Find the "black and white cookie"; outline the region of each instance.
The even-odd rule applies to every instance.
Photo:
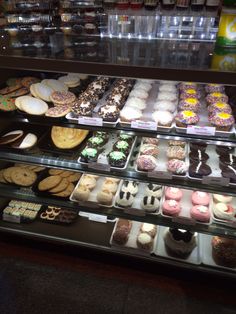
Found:
[[[203,176],[207,176],[211,174],[212,173],[211,169],[206,163],[199,161],[200,162],[195,162],[190,164],[189,170],[189,174],[191,177],[202,178]]]

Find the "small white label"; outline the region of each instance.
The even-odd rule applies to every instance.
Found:
[[[102,163],[92,162],[88,164],[88,168],[101,171],[105,171],[110,172],[110,165]]]
[[[204,176],[202,180],[202,184],[213,185],[228,186],[230,181],[230,179],[229,178],[219,177],[212,177]]]
[[[215,134],[215,127],[201,126],[195,126],[189,125],[187,128],[187,134],[200,135],[210,136],[214,136]]]
[[[93,221],[103,223],[107,223],[107,216],[95,214],[89,214],[89,216],[88,216],[90,221]]]
[[[95,126],[103,126],[103,120],[102,118],[86,117],[79,117],[78,120],[78,124],[88,125]]]
[[[172,173],[164,171],[152,171],[148,172],[148,177],[154,178],[167,179],[172,179]]]
[[[6,221],[15,223],[19,223],[21,222],[21,218],[20,216],[16,216],[3,213],[3,220]]]
[[[124,212],[131,215],[140,216],[145,216],[145,211],[141,209],[130,208],[126,208],[125,207]]]
[[[156,122],[148,121],[132,121],[131,124],[131,128],[139,129],[152,130],[157,130],[157,124]]]
[[[173,217],[172,221],[176,223],[187,225],[195,225],[196,223],[196,221],[194,219],[186,217],[176,216],[178,217]]]

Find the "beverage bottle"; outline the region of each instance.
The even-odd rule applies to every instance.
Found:
[[[190,0],[177,0],[176,2],[176,6],[177,10],[187,10],[189,8]]]
[[[103,0],[103,4],[104,8],[109,9],[113,9],[115,7],[116,1],[117,0]]]
[[[218,10],[220,4],[220,0],[206,0],[206,10],[209,11],[214,11]]]
[[[119,9],[128,9],[129,7],[129,0],[117,0],[116,3],[116,7]]]
[[[162,0],[162,8],[166,10],[170,10],[174,9],[176,1],[177,0]]]
[[[205,0],[192,0],[191,3],[191,9],[194,11],[199,11],[203,10],[204,6]]]
[[[144,3],[145,9],[150,10],[154,10],[157,6],[159,2],[159,0],[144,0]]]
[[[143,0],[130,0],[130,5],[131,9],[141,9],[143,5]]]

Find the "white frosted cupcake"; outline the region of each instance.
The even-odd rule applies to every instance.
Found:
[[[162,80],[158,82],[160,83],[158,84],[162,85],[166,85],[166,84],[175,86],[179,84],[179,82],[177,81],[166,81]]]
[[[162,84],[164,85],[160,85],[159,88],[159,92],[167,92],[176,93],[177,91],[176,87],[174,85],[168,84]]]
[[[127,101],[125,106],[132,107],[140,110],[144,110],[146,108],[146,104],[145,100],[135,97],[129,97]]]
[[[121,121],[128,122],[129,122],[136,120],[140,120],[138,119],[142,118],[142,111],[138,109],[131,107],[126,106],[121,110],[120,115],[120,117]]]
[[[137,89],[145,90],[143,91],[149,92],[151,90],[152,86],[150,83],[147,83],[137,82],[134,86],[135,91]]]
[[[157,101],[160,100],[167,100],[173,102],[175,104],[177,104],[178,100],[178,97],[176,93],[166,92],[161,92],[158,94]]]
[[[138,89],[133,89],[130,94],[129,96],[132,97],[137,97],[143,99],[147,99],[148,97],[148,93],[146,91]]]
[[[176,105],[172,102],[168,100],[159,100],[154,104],[154,108],[157,110],[164,111],[168,111],[172,113],[176,111]]]
[[[173,114],[168,111],[155,111],[152,115],[153,120],[159,125],[157,126],[171,127],[172,122],[174,118]]]

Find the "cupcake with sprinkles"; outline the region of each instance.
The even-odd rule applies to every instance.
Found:
[[[221,102],[218,102],[213,104],[209,106],[208,107],[208,111],[209,115],[218,113],[219,112],[223,112],[231,114],[232,112],[231,106],[229,104]]]
[[[195,113],[199,112],[200,108],[201,108],[201,104],[198,99],[194,98],[187,98],[179,102],[179,108],[181,111],[185,110],[189,110],[195,112]]]
[[[223,85],[217,84],[206,84],[205,89],[208,94],[216,92],[223,93],[225,92],[225,87]]]
[[[213,104],[217,102],[226,102],[227,104],[228,100],[228,96],[225,94],[218,92],[213,92],[215,93],[211,93],[207,95],[206,100],[207,104],[209,105]]]
[[[183,110],[185,111],[180,111],[176,116],[175,118],[176,124],[179,127],[185,127],[185,128],[189,125],[196,125],[199,121],[199,116],[195,112],[188,110]]]
[[[187,89],[181,92],[180,99],[192,98],[200,99],[201,98],[201,94],[200,91],[190,88],[192,89]]]
[[[235,121],[233,116],[231,114],[223,112],[219,112],[219,113],[214,114],[209,117],[209,121],[215,128],[216,126],[216,130],[221,131],[229,131],[233,125]]]
[[[179,85],[179,89],[181,92],[186,90],[189,89],[193,89],[197,90],[198,88],[197,83],[191,82],[181,82]]]

